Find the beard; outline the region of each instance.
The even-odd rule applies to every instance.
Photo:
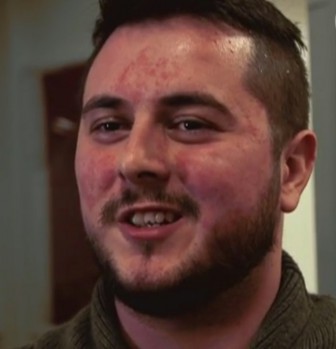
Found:
[[[202,253],[196,253],[183,261],[175,271],[173,277],[153,283],[146,282],[146,277],[142,280],[138,279],[134,282],[125,282],[120,274],[112,257],[108,255],[107,250],[94,239],[95,234],[89,234],[91,242],[103,271],[105,292],[108,297],[114,296],[121,302],[136,312],[153,317],[168,318],[180,316],[195,312],[211,303],[226,292],[243,282],[273,248],[275,241],[275,233],[278,216],[279,182],[277,175],[273,175],[255,210],[249,215],[238,212],[229,215],[233,217],[225,226],[221,221],[208,235],[207,239],[202,247]],[[197,204],[189,196],[171,195],[160,192],[147,192],[137,193],[127,190],[119,200],[112,200],[103,207],[101,218],[101,225],[106,226],[113,225],[115,214],[120,207],[132,204],[140,200],[151,200],[157,202],[173,204],[182,212],[184,216],[188,215],[197,221],[200,214],[200,210]],[[149,242],[145,247],[144,253],[151,254],[151,246]]]

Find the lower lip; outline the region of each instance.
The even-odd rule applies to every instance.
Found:
[[[123,235],[127,238],[142,240],[161,240],[165,239],[174,234],[174,233],[179,227],[183,222],[183,218],[179,218],[176,222],[169,224],[159,226],[151,227],[138,227],[130,224],[124,223],[118,223],[119,229]]]

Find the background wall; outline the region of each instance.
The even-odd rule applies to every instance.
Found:
[[[8,26],[7,19],[7,3],[3,2],[0,2],[0,76],[0,103],[2,114],[0,118],[0,128],[1,132],[0,141],[0,210],[0,223],[1,227],[0,242],[0,297],[0,347],[4,339],[5,321],[5,316],[2,315],[7,299],[7,292],[5,292],[5,287],[8,283],[7,271],[5,266],[6,260],[6,255],[3,255],[2,250],[8,250],[7,237],[7,232],[10,232],[10,226],[7,215],[11,210],[4,210],[5,205],[10,205],[9,175],[10,157],[7,155],[10,148],[8,138],[3,136],[2,135],[8,126],[8,95],[7,91],[8,79],[7,69],[9,57],[8,58],[9,44]]]
[[[331,293],[336,296],[336,252],[336,225],[335,221],[336,207],[336,88],[336,30],[335,26],[336,0],[311,0],[309,8],[311,29],[312,89],[313,110],[314,118],[314,127],[317,133],[319,141],[319,153],[316,171],[316,189],[317,246],[319,273],[319,290],[324,293]]]
[[[49,230],[47,176],[43,116],[43,102],[39,82],[41,72],[84,60],[91,50],[90,35],[97,9],[95,0],[0,0],[0,102],[1,110],[0,125],[1,129],[0,146],[0,259],[0,342],[0,348],[12,347],[38,335],[45,330],[49,323],[50,290],[49,275]],[[335,290],[336,282],[330,274],[334,271],[335,258],[330,259],[336,242],[332,230],[332,214],[335,210],[335,185],[331,182],[336,167],[333,152],[336,148],[330,139],[335,137],[335,113],[327,109],[326,104],[335,107],[335,75],[330,74],[330,66],[335,66],[336,59],[328,49],[331,40],[335,39],[334,33],[327,24],[326,18],[330,18],[334,0],[321,1],[322,8],[314,8],[312,38],[321,44],[320,34],[327,36],[323,39],[323,58],[318,53],[314,56],[315,42],[312,43],[313,53],[313,66],[314,98],[320,96],[314,103],[314,112],[319,116],[314,125],[322,137],[322,159],[317,172],[318,234],[319,261],[329,275],[320,274],[321,287],[325,290]],[[315,233],[314,190],[311,182],[298,212],[287,220],[285,240],[286,245],[295,255],[304,271],[310,290],[317,289]],[[309,35],[307,5],[304,0],[275,0],[276,4],[299,23],[307,39]],[[325,66],[322,70],[319,62],[314,69],[314,58]],[[319,25],[317,33],[315,26],[316,20]],[[324,116],[320,118],[321,108]],[[331,238],[332,244],[325,240]]]
[[[49,323],[50,292],[49,271],[49,207],[47,187],[47,175],[43,117],[44,113],[40,82],[41,72],[84,60],[88,55],[91,49],[90,35],[97,10],[96,0],[29,0],[1,0],[0,9],[0,74],[1,129],[0,146],[1,174],[0,187],[1,191],[0,200],[0,248],[1,264],[0,293],[0,336],[2,343],[1,348],[8,348],[27,341],[43,332]]]
[[[317,267],[316,244],[315,200],[314,178],[312,178],[304,192],[299,206],[294,213],[287,215],[285,219],[284,236],[284,248],[292,254],[303,272],[308,289],[312,292],[316,292],[318,287],[317,284]],[[304,56],[309,73],[311,64],[309,51],[310,45],[309,32],[308,5],[306,0],[273,0],[272,2],[293,21],[298,25],[302,32],[305,43],[309,52],[304,52]]]

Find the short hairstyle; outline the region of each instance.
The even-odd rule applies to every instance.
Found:
[[[277,158],[286,142],[293,137],[299,131],[308,127],[309,111],[309,88],[306,69],[300,52],[305,48],[300,31],[297,26],[284,16],[276,7],[266,0],[113,0],[99,0],[100,8],[100,15],[96,22],[93,35],[94,50],[88,62],[88,69],[111,34],[120,26],[143,22],[147,20],[159,20],[184,15],[208,21],[216,25],[224,23],[249,35],[253,40],[255,46],[254,55],[249,64],[245,78],[246,86],[250,93],[265,105],[268,113],[270,128],[272,133],[274,153]]]

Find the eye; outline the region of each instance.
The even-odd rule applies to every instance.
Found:
[[[124,119],[112,118],[102,118],[93,123],[90,128],[90,132],[94,140],[103,143],[109,143],[116,142],[122,139],[126,136],[132,125],[128,121]]]
[[[216,135],[218,130],[216,125],[208,121],[197,117],[189,116],[177,117],[179,118],[174,119],[168,129],[170,137],[176,141],[184,143],[201,143],[211,141]]]
[[[171,125],[170,129],[182,132],[199,132],[210,129],[212,128],[210,124],[207,122],[203,120],[197,118],[191,117],[186,117],[182,118],[179,118],[174,120]]]
[[[195,131],[208,128],[208,127],[204,122],[197,120],[183,120],[179,122],[177,122],[175,127],[179,130],[184,131]]]
[[[93,128],[93,131],[112,132],[120,130],[125,129],[124,125],[121,124],[123,123],[116,121],[105,121],[107,122],[102,122],[97,125],[96,124]]]

